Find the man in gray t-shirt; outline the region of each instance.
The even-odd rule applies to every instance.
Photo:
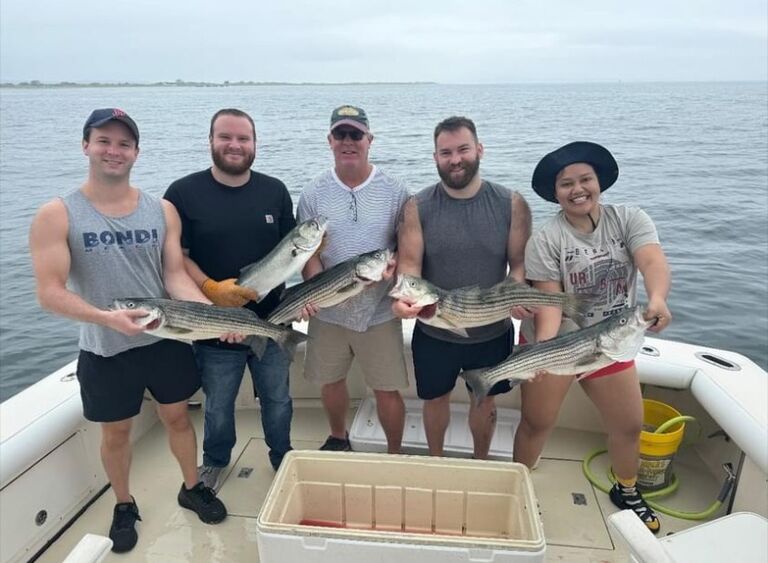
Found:
[[[520,281],[524,280],[524,248],[530,234],[530,211],[522,195],[480,178],[479,168],[484,148],[478,140],[474,122],[464,117],[451,117],[441,122],[435,129],[435,160],[441,181],[421,191],[406,204],[398,237],[399,263],[397,272],[419,276],[444,289],[475,285],[489,287],[503,280],[508,274]],[[414,331],[412,346],[418,397],[424,400],[424,423],[430,455],[442,455],[444,439],[450,416],[450,396],[461,371],[490,366],[502,361],[510,353],[514,339],[511,318],[500,322],[467,330],[468,336],[462,336],[418,322]],[[487,457],[495,426],[495,406],[493,396],[488,396],[480,404],[470,401],[469,423],[474,443],[474,456],[481,459]],[[396,301],[392,309],[400,318],[412,318],[429,313],[404,301]],[[492,388],[490,395],[506,392],[511,388],[505,380]],[[522,318],[531,314],[521,308],[515,308],[514,315]]]

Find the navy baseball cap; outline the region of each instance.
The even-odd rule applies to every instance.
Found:
[[[85,141],[88,136],[90,129],[95,127],[98,128],[112,120],[119,121],[125,124],[131,132],[135,139],[138,146],[139,140],[139,133],[137,124],[127,113],[120,109],[116,108],[103,108],[94,110],[87,119],[83,128],[83,138]]]

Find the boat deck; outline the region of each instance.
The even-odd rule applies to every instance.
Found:
[[[257,407],[237,411],[238,442],[233,453],[233,462],[227,470],[219,495],[229,509],[229,517],[222,523],[214,526],[203,524],[193,513],[178,506],[176,496],[182,480],[177,465],[168,448],[164,430],[160,424],[156,425],[135,445],[131,475],[131,487],[143,519],[138,525],[139,541],[135,549],[127,554],[108,554],[105,562],[195,563],[258,562],[256,519],[274,475],[268,460]],[[546,447],[539,466],[531,475],[539,502],[547,542],[546,561],[591,562],[625,562],[629,555],[613,538],[604,518],[616,511],[606,495],[592,486],[583,475],[581,461],[593,450],[604,447],[605,437],[598,433],[556,429]],[[715,499],[721,484],[707,471],[693,448],[682,448],[674,462],[674,469],[681,482],[680,490],[661,502],[677,509],[691,511],[703,510]],[[114,504],[112,490],[107,490],[36,560],[41,563],[59,563],[86,533],[107,534]],[[327,424],[318,400],[302,399],[296,401],[292,432],[293,447],[297,449],[317,449],[326,438]],[[698,523],[662,515],[662,536],[688,528]],[[202,410],[191,410],[199,442],[202,438]],[[605,455],[592,464],[596,474],[607,480]],[[575,501],[580,493],[585,501]],[[350,410],[350,422],[355,411]]]

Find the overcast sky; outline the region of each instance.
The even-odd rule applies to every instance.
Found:
[[[279,0],[129,0],[0,0],[0,80],[7,82],[38,80],[45,82],[71,81],[140,82],[183,80],[220,82],[245,80],[299,82],[398,81],[431,81],[450,83],[761,80],[768,79],[768,3],[764,0],[646,0],[642,1],[572,0],[371,0],[367,1]]]

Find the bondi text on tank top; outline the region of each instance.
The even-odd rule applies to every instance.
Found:
[[[106,309],[115,298],[134,297],[168,297],[163,285],[162,268],[162,251],[166,233],[165,219],[160,199],[140,192],[136,209],[127,215],[119,217],[106,216],[98,211],[81,191],[77,190],[61,198],[67,209],[69,225],[68,240],[71,256],[69,283],[72,290],[96,308]],[[129,349],[158,342],[157,338],[147,334],[128,336],[103,326],[90,323],[81,323],[79,348],[108,358]]]

